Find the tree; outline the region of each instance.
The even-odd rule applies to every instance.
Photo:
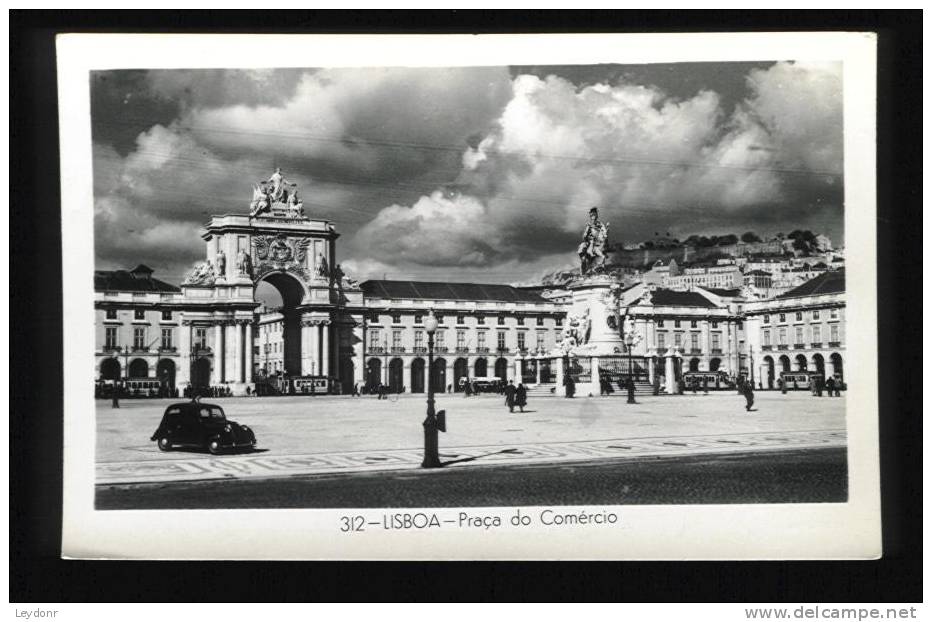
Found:
[[[726,234],[728,235],[718,236],[716,245],[720,246],[724,246],[736,244],[738,241],[738,237],[733,234]]]
[[[741,241],[747,243],[751,243],[762,242],[762,240],[755,232],[748,231],[741,235]]]

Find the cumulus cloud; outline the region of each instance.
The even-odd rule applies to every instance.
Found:
[[[656,87],[619,80],[579,84],[557,76],[509,75],[506,68],[416,69],[405,68],[238,71],[156,71],[133,77],[133,85],[143,79],[146,93],[176,104],[177,115],[140,131],[127,153],[100,139],[94,145],[96,240],[99,259],[110,268],[144,260],[177,274],[204,254],[198,230],[210,214],[246,211],[252,185],[278,165],[298,184],[310,213],[336,220],[342,234],[340,252],[346,272],[372,276],[387,273],[443,278],[467,274],[494,280],[521,280],[520,270],[547,271],[546,261],[564,264],[574,249],[590,206],[599,205],[614,242],[640,241],[656,230],[685,234],[754,229],[763,222],[795,222],[841,212],[842,130],[840,65],[784,62],[748,72],[743,99],[726,109],[721,95],[707,88],[687,97],[673,97]],[[102,78],[93,88],[107,88]]]
[[[612,238],[621,243],[642,239],[658,228],[688,233],[721,226],[748,226],[762,219],[804,219],[814,197],[842,204],[833,175],[841,172],[842,137],[840,66],[778,63],[766,70],[754,70],[747,78],[749,96],[727,115],[716,92],[701,91],[689,99],[672,99],[656,88],[630,84],[597,84],[580,88],[564,78],[521,75],[512,80],[512,95],[492,131],[462,153],[462,204],[472,204],[472,210],[458,210],[450,206],[429,209],[423,199],[409,208],[387,207],[363,231],[371,242],[377,231],[398,224],[377,247],[386,256],[397,254],[426,265],[448,265],[459,251],[462,264],[493,264],[507,260],[525,261],[569,245],[583,226],[589,206],[597,205],[611,226]],[[436,249],[437,222],[451,218],[442,253]],[[481,239],[490,242],[495,251],[470,252]],[[471,226],[461,226],[454,216],[475,218]]]
[[[503,256],[500,235],[486,220],[486,208],[475,198],[456,194],[449,196],[438,190],[428,196],[423,196],[410,208],[397,205],[390,206],[380,211],[376,217],[358,232],[358,244],[369,249],[378,257],[390,257],[392,261],[417,263],[436,266],[476,266],[489,265]]]

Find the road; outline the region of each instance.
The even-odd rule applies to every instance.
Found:
[[[604,460],[565,464],[502,465],[452,469],[318,475],[268,479],[252,479],[97,486],[96,506],[102,510],[133,509],[213,509],[385,507],[424,507],[619,504],[691,504],[844,502],[847,498],[847,468],[845,448],[816,449],[646,458],[631,460]]]

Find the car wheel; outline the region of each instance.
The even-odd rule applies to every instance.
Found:
[[[166,436],[162,436],[157,439],[158,448],[162,451],[170,451],[173,447],[170,439]]]
[[[211,439],[208,443],[208,450],[211,454],[218,455],[221,451],[221,447],[218,439]]]

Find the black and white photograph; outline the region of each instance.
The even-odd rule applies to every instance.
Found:
[[[331,541],[324,558],[352,557],[378,537],[430,534],[512,539],[521,527],[571,541],[586,533],[637,540],[641,527],[674,540],[687,534],[677,511],[729,511],[727,524],[781,512],[824,512],[835,518],[806,526],[830,531],[849,508],[876,515],[876,464],[868,457],[876,431],[871,349],[854,344],[872,320],[872,251],[857,242],[870,238],[873,198],[851,187],[871,183],[862,171],[851,119],[865,119],[864,109],[851,110],[852,51],[870,40],[829,39],[817,52],[783,43],[750,58],[705,59],[684,44],[677,60],[636,43],[640,53],[560,63],[551,49],[472,64],[468,58],[393,63],[374,40],[365,65],[315,53],[220,66],[189,57],[182,66],[111,59],[70,78],[88,99],[73,114],[87,113],[77,157],[92,181],[76,200],[81,224],[63,232],[87,248],[71,275],[87,290],[80,324],[66,316],[66,331],[81,332],[65,372],[79,391],[66,425],[66,457],[80,455],[83,509],[111,526],[138,518],[177,529],[181,510],[206,511],[212,525],[267,510],[328,510],[303,537]],[[877,555],[878,523],[853,526],[864,548],[827,547],[820,555]],[[772,541],[734,556],[801,554],[808,534],[795,543],[776,527]],[[66,538],[75,556],[114,551]],[[556,555],[598,557],[599,551],[555,545]],[[497,548],[504,557],[534,556],[526,548]],[[721,557],[720,550],[695,545],[693,556]],[[187,556],[181,544],[158,557]],[[174,45],[152,40],[148,52]]]

